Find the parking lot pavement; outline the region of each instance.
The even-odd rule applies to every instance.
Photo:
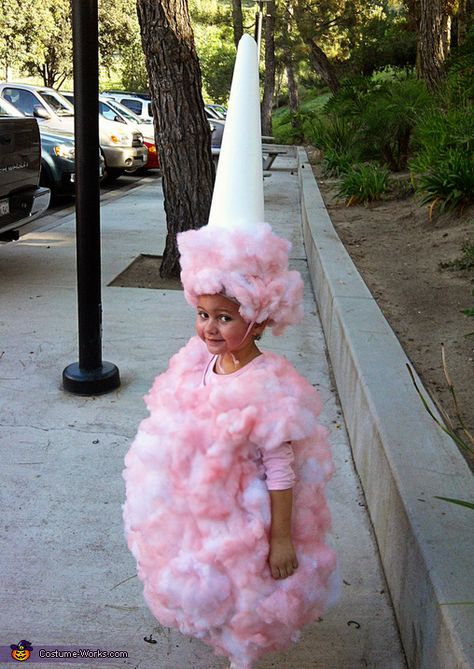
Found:
[[[142,397],[168,360],[193,332],[194,315],[179,291],[112,287],[108,285],[139,253],[159,254],[164,246],[166,228],[160,179],[146,177],[137,186],[102,199],[103,358],[119,365],[122,387],[105,396],[84,398],[66,394],[59,386],[63,367],[77,360],[77,344],[74,215],[52,212],[45,226],[17,242],[0,247],[0,276],[2,288],[2,312],[0,354],[0,413],[2,417],[0,451],[4,470],[2,544],[0,609],[3,643],[55,644],[123,650],[130,656],[111,666],[147,669],[222,669],[227,663],[200,642],[158,625],[145,606],[134,563],[123,538],[121,515],[124,487],[121,477],[124,455],[145,411]],[[328,490],[334,521],[333,540],[339,555],[342,584],[342,599],[323,619],[305,630],[299,643],[285,653],[272,654],[258,664],[258,668],[313,669],[404,669],[405,663],[359,480],[354,471],[345,427],[326,356],[325,341],[308,278],[300,227],[297,175],[293,174],[294,157],[278,158],[270,179],[265,179],[266,213],[274,228],[293,240],[292,264],[302,272],[306,283],[306,321],[280,338],[265,337],[263,348],[283,353],[321,392],[323,403],[322,421],[330,428],[337,472]],[[89,663],[75,666],[94,667],[111,665]]]

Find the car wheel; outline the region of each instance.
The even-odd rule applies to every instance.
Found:
[[[50,198],[49,207],[57,201],[57,197],[52,181],[49,176],[46,169],[42,165],[40,171],[40,176],[39,185],[50,189],[51,195],[50,193]]]
[[[106,165],[105,169],[104,176],[102,183],[110,183],[114,181],[121,176],[124,172],[124,170],[119,168],[108,168]]]
[[[137,175],[135,176],[143,175],[147,172],[147,168],[145,167],[134,167],[136,168],[131,168],[125,169],[125,174],[130,175]]]

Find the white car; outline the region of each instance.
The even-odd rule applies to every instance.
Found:
[[[102,99],[108,98],[123,105],[129,109],[143,121],[150,124],[153,120],[150,97],[145,94],[136,94],[123,91],[110,90],[104,91],[101,95]],[[221,111],[221,105],[205,105],[205,111],[211,130],[211,148],[212,154],[216,157],[219,155],[222,139],[225,122],[222,111],[218,112],[217,106]],[[225,107],[222,108],[225,112]]]
[[[0,97],[10,102],[26,116],[35,117],[40,125],[56,130],[68,132],[74,132],[74,107],[62,94],[51,88],[15,83],[1,82],[0,87]],[[131,129],[120,123],[107,120],[99,115],[99,143],[105,162],[105,174],[110,179],[116,178],[128,168],[137,168],[142,167],[147,163],[148,153],[140,131]]]
[[[144,168],[147,169],[155,169],[160,167],[155,139],[155,133],[154,124],[143,120],[115,99],[99,96],[99,111],[104,118],[124,123],[132,128],[141,132],[144,138],[144,143],[148,150],[148,160]],[[137,168],[127,169],[128,173],[135,172]]]
[[[114,99],[129,109],[135,114],[144,122],[153,123],[153,118],[151,100],[148,95],[131,93],[123,91],[103,91],[102,96]]]

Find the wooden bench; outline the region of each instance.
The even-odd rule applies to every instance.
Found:
[[[279,155],[283,155],[287,153],[287,152],[282,145],[264,144],[262,145],[263,161],[263,170],[266,171],[270,170],[275,160]]]
[[[287,153],[284,147],[280,145],[262,144],[262,154],[263,168],[264,172],[268,172],[271,168],[275,160],[279,155],[283,155]],[[220,154],[220,147],[211,147],[211,152],[216,165]]]

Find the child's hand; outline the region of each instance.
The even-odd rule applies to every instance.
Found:
[[[285,539],[273,539],[270,541],[269,564],[272,576],[275,579],[283,579],[291,576],[298,567],[298,563],[291,539]]]

